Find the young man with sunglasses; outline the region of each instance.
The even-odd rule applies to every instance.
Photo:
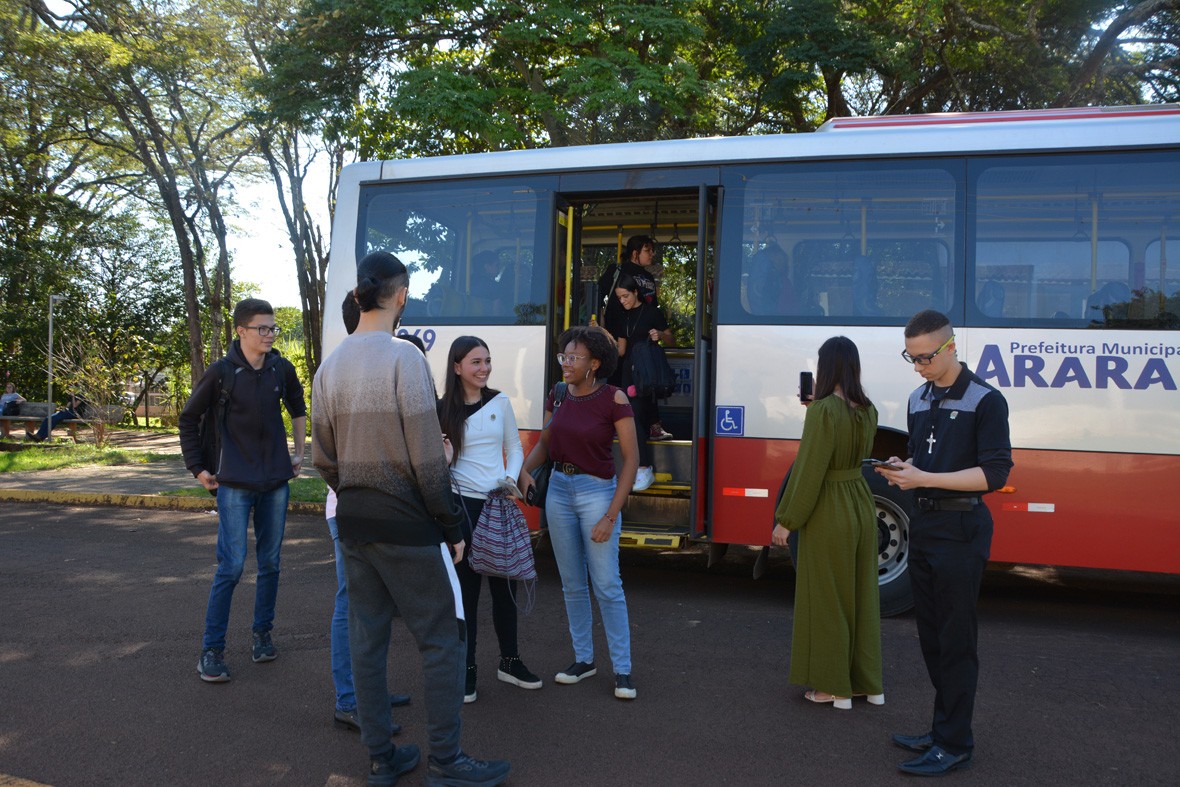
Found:
[[[232,321],[237,337],[224,358],[210,366],[195,387],[179,419],[180,439],[186,466],[206,489],[216,494],[219,522],[216,554],[218,563],[209,596],[201,655],[196,670],[205,682],[225,682],[231,678],[223,656],[233,592],[243,572],[248,546],[249,519],[253,510],[257,563],[256,599],[253,625],[252,662],[272,662],[278,655],[271,638],[280,569],[280,557],[289,493],[288,481],[299,474],[302,462],[306,419],[304,392],[293,365],[272,348],[279,331],[271,304],[251,297],[236,304]],[[200,421],[207,414],[215,419],[210,428],[218,429],[220,446],[213,468],[202,454]],[[290,454],[281,411],[284,406],[291,416],[295,451]]]
[[[921,649],[936,696],[930,731],[915,735],[894,734],[892,742],[919,755],[898,765],[902,772],[936,777],[970,765],[974,746],[971,724],[978,674],[976,606],[982,574],[990,553],[993,520],[981,496],[1004,486],[1013,465],[1009,435],[1007,403],[1001,393],[984,382],[958,360],[953,329],[947,316],[931,309],[914,315],[905,328],[905,350],[900,354],[925,381],[908,399],[909,459],[889,458],[900,469],[876,468],[891,485],[914,491],[916,507],[910,523],[910,550],[908,561]]]

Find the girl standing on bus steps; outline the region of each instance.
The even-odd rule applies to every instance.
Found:
[[[804,694],[807,700],[849,710],[853,696],[867,696],[870,704],[883,705],[876,527],[872,494],[860,471],[863,458],[870,457],[877,425],[877,411],[861,387],[859,351],[851,340],[841,336],[828,339],[819,350],[815,396],[807,411],[801,443],[785,492],[776,510],[772,543],[785,547],[791,531],[800,532],[789,682],[814,687]]]
[[[468,515],[462,529],[468,545],[489,494],[504,494],[507,484],[520,472],[523,456],[517,425],[511,403],[507,396],[487,385],[492,366],[489,348],[483,340],[474,336],[459,336],[452,344],[448,355],[443,397],[439,404],[440,427],[452,448],[451,468],[452,490]],[[500,656],[497,679],[527,689],[541,689],[542,681],[526,667],[519,655],[517,637],[518,618],[515,597],[516,582],[500,577],[487,576],[492,601],[493,626],[499,642]],[[466,675],[464,703],[477,700],[477,673],[476,656],[478,605],[483,576],[470,568],[468,552],[456,567],[462,593],[466,626]]]
[[[558,684],[575,684],[596,674],[592,628],[592,612],[587,575],[597,598],[615,677],[614,696],[625,701],[637,697],[631,673],[629,616],[619,570],[619,545],[622,509],[636,477],[638,450],[632,408],[624,392],[605,382],[618,363],[617,347],[610,335],[599,326],[569,328],[557,339],[563,378],[569,389],[556,408],[552,391],[545,401],[546,425],[523,466],[518,483],[526,498],[534,482],[529,472],[551,458],[554,462],[545,502],[548,529],[561,580],[575,662],[554,677]],[[623,462],[616,478],[612,446],[617,435]]]
[[[641,491],[650,487],[654,480],[653,451],[648,439],[664,439],[667,435],[660,422],[659,408],[654,394],[641,395],[635,392],[631,361],[631,350],[639,341],[670,342],[672,335],[660,310],[653,304],[643,300],[639,283],[631,276],[625,274],[620,276],[614,293],[622,307],[622,314],[619,319],[620,330],[618,341],[621,371],[621,386],[630,399],[634,411],[639,445],[639,469],[633,491]]]

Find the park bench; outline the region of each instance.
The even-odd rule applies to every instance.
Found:
[[[36,431],[47,415],[57,410],[47,403],[26,401],[22,403],[18,414],[13,416],[0,416],[0,431],[5,439],[10,439],[13,425],[22,427],[27,435]],[[80,419],[69,419],[61,421],[55,428],[65,428],[74,442],[78,442],[78,427],[92,427],[96,422],[117,423],[122,417],[125,409],[120,406],[109,406],[105,407],[92,406],[92,409],[102,415]]]

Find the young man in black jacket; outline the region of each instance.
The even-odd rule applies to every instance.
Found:
[[[910,522],[909,570],[915,606],[915,616],[921,649],[936,696],[929,732],[893,735],[893,743],[919,755],[899,764],[900,771],[916,775],[939,776],[971,765],[974,746],[972,721],[978,674],[976,605],[983,571],[989,557],[993,523],[983,495],[1003,488],[1013,465],[1006,400],[1000,392],[980,379],[958,360],[954,331],[947,315],[929,309],[914,315],[906,326],[904,359],[926,381],[910,395],[908,407],[909,459],[889,457],[896,469],[876,468],[891,485],[914,492],[916,508]]]
[[[253,509],[258,570],[253,628],[252,660],[257,663],[274,660],[278,654],[271,639],[280,567],[280,558],[289,492],[288,481],[299,474],[302,462],[306,419],[304,392],[293,365],[272,348],[280,329],[275,324],[274,312],[268,302],[250,298],[236,304],[233,319],[237,336],[225,358],[211,365],[195,387],[179,419],[180,438],[186,466],[206,489],[216,493],[219,519],[217,550],[218,565],[209,596],[201,656],[197,668],[202,681],[221,682],[231,679],[223,655],[233,592],[242,574],[248,546],[249,518]],[[216,459],[202,457],[201,417],[208,413],[214,418],[210,426],[219,431],[220,447]],[[295,452],[289,453],[281,409],[284,405],[291,417]],[[223,414],[209,413],[222,397],[228,391]],[[222,364],[228,364],[230,375],[223,380]]]

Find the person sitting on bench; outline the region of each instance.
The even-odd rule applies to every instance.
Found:
[[[64,420],[83,419],[90,404],[77,394],[71,394],[66,407],[54,413],[43,420],[33,439],[38,442],[46,440],[54,428]]]
[[[19,415],[19,406],[27,400],[16,392],[14,383],[10,382],[6,384],[4,393],[0,398],[0,415],[7,416],[14,416]]]

